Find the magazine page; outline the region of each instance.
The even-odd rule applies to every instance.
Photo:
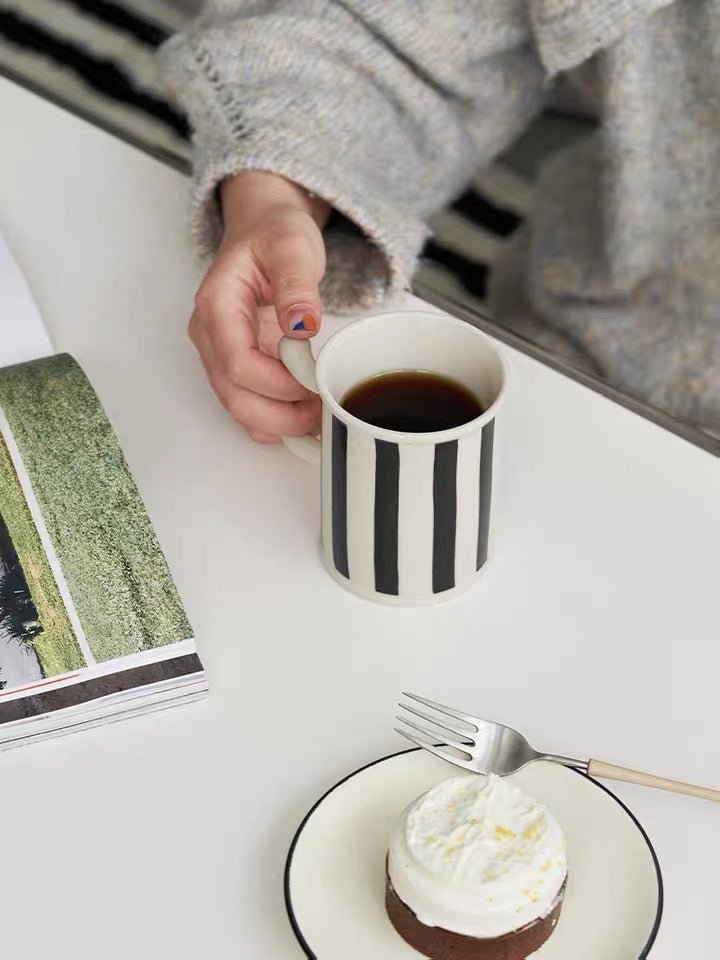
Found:
[[[146,511],[109,421],[84,373],[71,357],[64,354],[0,369],[0,739],[5,725],[64,709],[81,707],[103,697],[106,703],[153,684],[155,688],[202,676],[189,624]]]
[[[51,355],[53,351],[51,342],[26,280],[0,232],[0,367]]]

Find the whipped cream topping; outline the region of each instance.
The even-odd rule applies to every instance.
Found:
[[[560,826],[544,806],[508,781],[493,775],[456,778],[441,782],[405,808],[392,838],[388,858],[388,873],[396,893],[423,924],[478,938],[496,938],[547,915],[556,903],[567,872],[565,841]]]

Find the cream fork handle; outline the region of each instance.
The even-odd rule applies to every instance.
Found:
[[[720,803],[720,790],[704,787],[653,775],[597,760],[591,759],[588,765],[588,772],[590,776],[632,783],[686,795],[692,796]]]

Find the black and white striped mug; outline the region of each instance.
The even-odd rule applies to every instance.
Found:
[[[357,321],[340,330],[323,346],[316,363],[307,340],[284,339],[279,347],[282,360],[294,377],[322,398],[322,437],[285,438],[286,445],[301,458],[322,464],[322,540],[325,566],[339,583],[362,598],[398,605],[433,604],[460,596],[474,584],[488,555],[495,417],[508,380],[503,362],[487,337],[470,324],[444,314],[401,309]],[[433,433],[401,432],[380,428],[358,419],[343,408],[342,400],[353,387],[372,376],[402,370],[422,370],[451,378],[468,388],[479,399],[483,414],[457,427]]]

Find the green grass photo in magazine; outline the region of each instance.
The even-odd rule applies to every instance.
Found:
[[[0,449],[0,514],[10,542],[9,555],[16,554],[22,574],[14,573],[20,594],[25,581],[24,613],[14,612],[15,620],[25,624],[27,646],[33,650],[46,677],[84,666],[84,660],[100,662],[152,649],[193,636],[151,524],[110,423],[84,373],[70,356],[57,356],[0,370],[0,412],[7,421],[5,443]],[[31,489],[42,521],[35,524],[9,451],[12,443],[19,472]],[[53,554],[61,572],[55,577],[47,557]],[[0,670],[5,660],[0,620]],[[0,618],[3,610],[2,572],[0,568]],[[41,528],[52,549],[44,551]],[[68,592],[73,610],[62,599]],[[8,678],[0,671],[0,682]]]

